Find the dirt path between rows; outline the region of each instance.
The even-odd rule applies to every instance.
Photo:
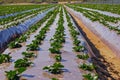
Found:
[[[100,40],[99,36],[97,36],[88,29],[83,23],[74,13],[75,12],[69,12],[71,11],[67,10],[72,16],[76,22],[80,27],[79,26],[80,30],[82,30],[84,36],[88,42],[91,47],[97,58],[98,59],[94,58],[93,57],[93,61],[97,66],[96,72],[97,71],[99,75],[101,80],[120,80],[120,65],[119,67],[120,63],[120,59],[118,59],[113,51],[109,49],[107,45],[106,45]]]

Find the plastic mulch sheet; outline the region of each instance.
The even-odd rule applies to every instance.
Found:
[[[22,34],[29,29],[32,25],[36,23],[40,20],[50,11],[54,9],[55,8],[50,8],[52,9],[47,10],[44,12],[40,14],[39,14],[36,16],[32,18],[27,20],[23,23],[19,24],[18,26],[14,26],[4,30],[0,31],[0,50],[4,48],[2,47],[6,47],[4,46],[11,41],[13,39]]]

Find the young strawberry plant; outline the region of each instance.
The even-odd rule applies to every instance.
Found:
[[[8,46],[10,48],[18,48],[22,47],[21,44],[20,44],[16,41],[11,42]]]
[[[34,63],[30,61],[27,61],[29,60],[25,58],[23,59],[19,59],[13,63],[15,63],[15,66],[13,67],[18,68],[23,67],[27,67],[32,66],[30,65]]]
[[[78,53],[77,58],[81,59],[86,60],[90,57],[89,56],[88,54],[84,54],[80,55]]]
[[[68,23],[69,28],[71,25],[72,27],[72,23]],[[69,19],[70,19],[70,18],[69,17]]]
[[[61,42],[59,40],[55,40],[53,41],[57,41],[52,43],[51,42],[51,46],[54,48],[62,48]]]
[[[60,48],[49,48],[49,51],[52,53],[60,54],[61,53],[59,49]]]
[[[30,43],[32,44],[27,45],[27,50],[29,50],[34,51],[39,49],[39,48],[38,44],[34,43]]]
[[[19,43],[26,42],[27,38],[28,38],[27,35],[22,35],[19,39],[18,41]]]
[[[64,68],[64,67],[61,63],[57,62],[53,64],[54,65],[46,66],[42,69],[45,70],[46,70],[51,73],[56,74],[60,74],[62,72],[62,68]]]
[[[98,80],[98,75],[93,75],[90,73],[86,74],[83,75],[83,76],[85,80]]]
[[[7,79],[8,80],[20,80],[20,74],[22,73],[27,69],[25,68],[21,67],[23,68],[19,68],[15,70],[5,71]]]
[[[36,40],[31,41],[35,44],[41,44],[41,40],[36,39]]]
[[[54,78],[50,79],[53,80],[58,80],[60,79]]]
[[[72,48],[75,50],[73,51],[79,52],[84,51],[85,47],[83,46],[76,46]]]
[[[40,41],[44,40],[45,36],[44,34],[46,33],[40,33],[39,35],[35,36],[37,40],[41,40]]]
[[[84,63],[78,67],[84,70],[93,71],[95,69],[95,65],[91,63],[89,64],[87,64]]]
[[[74,39],[73,44],[77,46],[79,46],[81,42],[80,40],[76,39]]]
[[[26,58],[31,58],[36,56],[34,53],[30,52],[22,52],[22,55]]]
[[[0,64],[10,62],[10,61],[12,57],[8,54],[0,54]]]
[[[56,61],[60,62],[62,60],[62,56],[60,55],[55,55],[55,57],[54,57]]]

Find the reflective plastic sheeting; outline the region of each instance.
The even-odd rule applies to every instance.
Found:
[[[23,23],[22,23],[17,26],[13,26],[7,29],[0,31],[0,52],[2,48],[3,50],[3,47],[5,47],[7,43],[11,42],[10,41],[18,36],[19,36],[29,29],[30,26],[36,23],[40,20],[50,11],[54,9],[55,8],[50,8],[52,9],[47,10],[44,12],[40,14],[39,14],[36,16],[32,18],[27,20]]]
[[[6,16],[0,16],[0,20],[2,18],[6,18],[11,16],[15,16],[19,14],[21,14],[35,10],[39,10],[41,8],[35,8],[37,9],[33,9],[20,12],[17,12],[5,15]]]

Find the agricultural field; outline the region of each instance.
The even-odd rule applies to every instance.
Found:
[[[110,5],[104,4],[102,8],[98,7],[101,5],[91,4],[45,4],[40,5],[36,5],[1,5],[0,8],[0,53],[1,51],[0,58],[0,80],[119,80],[120,78],[120,56],[119,52],[120,42],[119,44],[120,38],[120,20],[119,5],[114,5],[111,8]]]

